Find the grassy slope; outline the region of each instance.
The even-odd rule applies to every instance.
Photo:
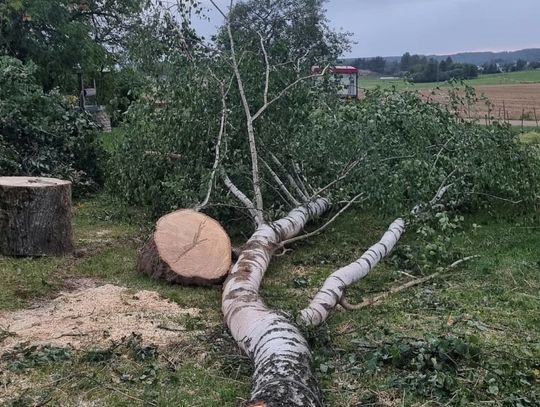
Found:
[[[496,405],[525,393],[530,386],[539,386],[531,363],[519,360],[540,359],[540,272],[540,219],[531,215],[511,219],[486,217],[471,217],[481,227],[457,236],[454,241],[462,255],[479,254],[481,258],[449,273],[433,282],[392,297],[381,305],[356,312],[338,312],[321,328],[309,333],[326,399],[330,406],[382,405],[440,405],[430,399],[456,405],[462,393],[472,392],[477,401],[465,405],[483,405],[480,400]],[[172,349],[161,350],[160,356],[143,358],[129,342],[108,352],[72,354],[53,362],[49,351],[27,351],[17,356],[18,364],[9,363],[12,369],[19,367],[19,372],[0,372],[0,389],[20,380],[35,384],[31,389],[13,399],[13,405],[32,405],[45,400],[51,405],[73,406],[83,402],[109,406],[154,405],[165,406],[236,406],[249,392],[249,364],[224,330],[219,311],[220,291],[216,289],[189,288],[172,286],[137,275],[134,268],[138,242],[148,231],[135,223],[136,214],[117,216],[118,211],[99,197],[76,204],[75,228],[78,247],[87,250],[82,258],[46,259],[0,259],[0,279],[4,282],[0,294],[0,309],[14,309],[26,306],[34,299],[49,296],[61,288],[63,279],[70,277],[94,277],[136,288],[153,289],[184,306],[202,308],[204,319],[185,321],[186,329],[194,331],[194,337]],[[293,252],[273,261],[263,288],[264,299],[272,306],[296,313],[331,271],[355,258],[381,235],[390,220],[362,212],[350,212],[323,235],[293,248]],[[403,349],[412,338],[444,337],[448,332],[478,343],[484,360],[492,360],[497,369],[481,368],[466,358],[457,362],[462,367],[455,371],[412,368],[421,356]],[[358,300],[365,294],[383,290],[408,279],[399,273],[400,263],[390,259],[348,293],[352,300]],[[409,234],[400,246],[410,245],[414,251],[421,243]],[[498,367],[502,351],[515,367]],[[505,387],[504,383],[514,383],[516,376],[527,382]],[[386,362],[399,359],[405,358],[405,366]],[[489,384],[491,370],[497,370],[497,377]],[[412,273],[431,272],[415,268]],[[416,352],[426,347],[414,345]]]
[[[539,70],[508,73],[481,75],[475,79],[464,81],[471,86],[496,85],[512,84],[535,83],[540,82],[540,68]],[[386,87],[390,87],[394,85],[400,89],[431,89],[437,87],[441,87],[448,86],[444,83],[411,83],[401,80],[381,80],[377,78],[360,78],[360,88],[365,89],[372,89],[377,86]]]

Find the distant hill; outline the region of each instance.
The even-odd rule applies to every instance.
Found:
[[[515,51],[493,52],[466,52],[449,55],[427,55],[428,58],[433,58],[440,61],[450,56],[455,63],[468,63],[478,65],[480,65],[491,62],[509,63],[513,63],[520,59],[530,62],[540,61],[540,48],[535,48],[531,49],[526,49]],[[402,56],[392,56],[390,57],[383,57],[389,62],[399,61]],[[343,63],[348,64],[352,63],[355,58],[348,58],[343,60]]]
[[[486,63],[493,62],[512,63],[520,59],[530,62],[540,61],[540,49],[536,48],[537,49],[525,49],[516,51],[494,52],[467,52],[450,55],[454,62],[461,63],[469,63],[479,65]],[[432,55],[431,57],[440,60],[447,58],[447,56],[438,56]]]

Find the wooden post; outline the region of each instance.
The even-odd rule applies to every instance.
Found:
[[[533,108],[534,112],[535,119],[536,125],[536,129],[538,132],[539,128],[539,123],[536,111],[536,108],[535,107]]]
[[[71,182],[52,178],[20,177],[0,177],[0,254],[12,256],[36,256],[61,255],[71,252],[74,248],[71,220],[72,213],[71,200]]]

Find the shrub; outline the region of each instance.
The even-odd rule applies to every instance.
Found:
[[[59,177],[73,181],[77,187],[91,184],[99,180],[97,164],[98,150],[96,139],[97,129],[88,115],[81,113],[57,92],[44,93],[34,78],[35,67],[31,64],[26,65],[15,58],[0,56],[0,140],[0,172],[4,175],[25,175]]]

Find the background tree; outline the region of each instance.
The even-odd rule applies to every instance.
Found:
[[[453,63],[453,61],[451,57],[450,56],[445,59],[440,61],[439,66],[440,71],[443,72],[447,71],[451,69],[452,69]]]
[[[383,74],[385,72],[387,63],[385,59],[381,56],[373,58],[358,58],[353,61],[352,65],[360,69],[364,69]]]
[[[492,62],[483,65],[483,73],[486,74],[492,74],[499,73],[500,71],[499,67],[497,64],[497,63]]]
[[[13,0],[0,9],[0,49],[3,53],[17,58],[24,62],[33,61],[38,68],[36,74],[46,91],[58,86],[62,91],[72,93],[78,89],[75,68],[78,64],[89,76],[102,71],[105,66],[111,69],[119,62],[120,56],[125,50],[127,32],[138,24],[143,7],[143,0],[61,0],[57,1],[37,0]]]
[[[348,38],[351,34],[335,32],[329,28],[329,22],[325,14],[324,4],[327,0],[268,0],[258,1],[251,0],[236,3],[231,12],[231,19],[232,29],[237,43],[257,49],[259,43],[258,36],[252,36],[257,31],[264,39],[266,48],[275,50],[274,57],[280,57],[284,63],[290,61],[299,55],[306,55],[304,59],[306,66],[322,59],[337,60],[349,46]],[[229,43],[222,29],[221,36],[217,40],[223,44]]]
[[[411,68],[411,56],[409,52],[406,52],[401,58],[400,66],[401,70],[401,71],[408,72]]]
[[[522,59],[518,59],[517,63],[516,61],[515,70],[517,71],[521,71],[525,69],[527,67],[528,63],[528,62]]]

